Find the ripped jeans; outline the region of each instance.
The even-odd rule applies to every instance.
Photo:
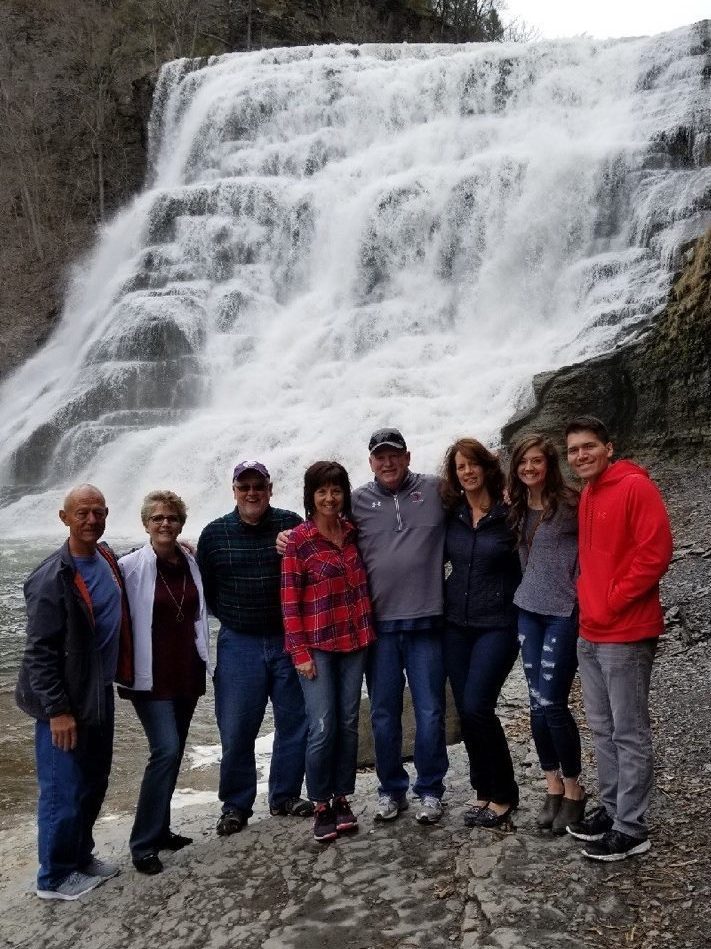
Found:
[[[306,785],[309,799],[315,802],[327,802],[333,797],[350,795],[354,793],[357,761],[359,710],[367,649],[347,653],[311,649],[317,675],[312,679],[300,678],[305,701],[308,730],[306,754]]]
[[[577,665],[578,612],[576,607],[569,617],[546,615],[519,609],[518,628],[522,662],[529,689],[531,731],[541,766],[544,771],[560,771],[565,778],[577,778],[581,771],[581,747],[579,731],[568,705],[568,700]]]

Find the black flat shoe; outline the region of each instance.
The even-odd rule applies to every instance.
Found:
[[[155,875],[159,873],[164,869],[163,864],[156,853],[151,853],[133,860],[133,865],[138,872],[148,875]]]
[[[162,840],[158,850],[178,851],[193,843],[193,838],[185,836],[169,831],[168,836]]]
[[[477,821],[481,811],[487,808],[489,803],[488,801],[483,805],[474,805],[464,813],[463,819],[465,826],[470,827],[477,826]]]
[[[512,814],[518,805],[512,803],[502,814],[498,814],[488,807],[481,809],[469,826],[491,829],[496,829],[508,823]]]

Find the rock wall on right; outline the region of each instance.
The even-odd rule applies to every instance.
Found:
[[[667,305],[642,337],[599,357],[536,376],[533,381],[535,404],[512,418],[502,430],[502,442],[506,446],[525,432],[542,432],[551,436],[562,448],[564,427],[576,415],[591,414],[602,418],[609,426],[618,456],[633,455],[642,458],[704,464],[711,463],[711,229],[685,249],[683,270],[674,278]]]

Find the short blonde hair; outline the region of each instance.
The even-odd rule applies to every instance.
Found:
[[[184,524],[187,518],[187,507],[182,498],[172,491],[166,490],[156,490],[147,494],[143,500],[140,513],[142,522],[146,527],[154,505],[162,503],[173,508],[178,516],[181,524]]]

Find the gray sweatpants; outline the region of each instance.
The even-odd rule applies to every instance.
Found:
[[[614,818],[614,828],[634,837],[646,839],[648,834],[645,817],[649,804],[653,780],[653,753],[648,701],[652,665],[657,645],[657,638],[628,643],[593,643],[580,638],[578,642],[578,660],[587,720],[593,736],[597,764],[600,798],[609,815]]]

